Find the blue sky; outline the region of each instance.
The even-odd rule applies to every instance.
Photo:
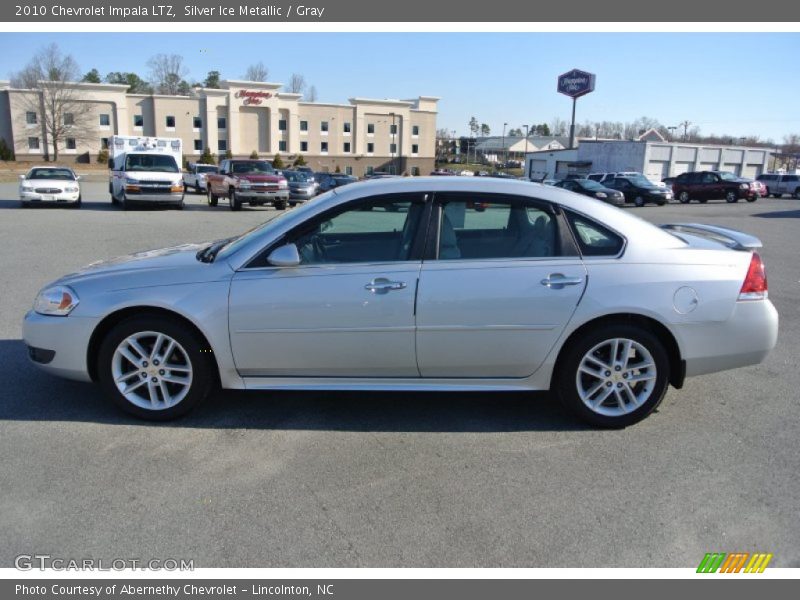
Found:
[[[346,102],[349,97],[408,98],[423,95],[441,96],[439,126],[465,134],[472,114],[500,134],[505,121],[512,127],[535,122],[549,122],[555,117],[570,119],[571,101],[555,91],[557,75],[576,67],[597,74],[596,92],[579,100],[577,120],[629,121],[642,116],[654,117],[667,126],[688,120],[705,134],[758,135],[780,142],[785,134],[800,132],[800,82],[795,65],[800,52],[800,33],[662,33],[291,33],[149,34],[145,33],[15,34],[0,34],[0,77],[4,78],[25,64],[37,47],[53,42],[75,57],[83,71],[132,71],[147,76],[146,59],[156,53],[178,53],[185,57],[190,79],[201,80],[214,68],[230,79],[241,78],[248,64],[261,61],[270,69],[270,81],[286,82],[293,71],[300,73],[318,89],[319,101]]]

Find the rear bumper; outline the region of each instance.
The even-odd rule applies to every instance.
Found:
[[[81,381],[92,381],[88,371],[87,358],[89,341],[99,319],[73,316],[62,317],[46,316],[31,311],[26,314],[23,323],[23,339],[28,349],[29,357],[34,364],[44,371],[65,378]]]
[[[731,318],[726,321],[707,323],[688,323],[674,328],[683,357],[686,362],[686,376],[694,376],[757,364],[764,360],[777,343],[779,319],[777,311],[769,300],[737,302]]]

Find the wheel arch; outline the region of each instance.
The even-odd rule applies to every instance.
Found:
[[[684,382],[686,369],[685,361],[681,357],[680,348],[676,339],[670,330],[659,321],[651,317],[636,313],[615,313],[594,318],[582,324],[570,334],[560,348],[553,372],[558,373],[567,350],[575,340],[588,331],[596,327],[619,324],[638,326],[652,333],[663,343],[670,362],[670,384],[677,389],[681,388]]]
[[[207,337],[197,325],[185,316],[175,311],[160,307],[150,306],[132,306],[117,310],[105,316],[95,328],[91,335],[87,349],[86,363],[88,372],[92,380],[96,382],[98,378],[98,354],[103,340],[110,331],[117,325],[130,317],[147,316],[157,316],[166,317],[182,323],[191,329],[206,346],[211,347]],[[220,366],[215,354],[212,351],[211,356],[215,366],[215,379],[219,382],[219,372]]]

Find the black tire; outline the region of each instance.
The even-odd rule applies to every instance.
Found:
[[[82,197],[79,195],[78,199],[76,200],[72,206],[72,207],[77,209],[81,208],[82,204]]]
[[[636,196],[634,200],[634,202],[635,206],[639,207],[643,207],[645,204],[645,199],[641,196]]]
[[[795,199],[800,200],[800,188],[797,188],[794,193],[793,196]]]
[[[185,206],[185,200],[182,198],[180,202],[174,205],[174,208],[178,210],[184,210]]]
[[[20,201],[20,207],[23,208],[30,208],[31,205],[30,202],[22,201]]]
[[[101,344],[97,359],[97,370],[99,382],[104,391],[118,408],[139,418],[152,421],[167,421],[183,416],[203,401],[216,386],[216,365],[206,344],[193,329],[178,321],[155,315],[149,315],[132,317],[123,321],[114,327],[105,337]],[[137,333],[148,331],[164,333],[179,343],[186,351],[192,371],[192,381],[185,397],[172,407],[156,410],[145,409],[131,402],[117,389],[112,372],[112,360],[117,347],[126,338]]]
[[[683,204],[687,204],[691,202],[691,198],[688,193],[688,192],[684,190],[678,195],[678,201]]]
[[[725,201],[728,203],[734,203],[738,202],[738,193],[732,190],[725,193]]]
[[[202,194],[202,190],[197,182],[194,187],[194,190],[195,194]]]
[[[293,208],[297,206],[298,202],[291,202],[290,200],[289,205],[292,209]]]
[[[584,421],[594,425],[606,428],[623,428],[642,420],[658,407],[665,395],[669,384],[670,374],[669,358],[664,346],[657,336],[642,327],[620,323],[605,325],[580,336],[562,350],[553,382],[553,389],[564,407]],[[578,390],[578,369],[585,355],[598,345],[616,338],[628,339],[642,345],[652,356],[656,371],[656,377],[649,394],[641,405],[630,412],[616,416],[603,415],[591,409],[581,400]]]
[[[667,203],[666,200],[662,200],[655,203],[659,206],[663,206]]]
[[[122,210],[127,210],[130,208],[130,204],[127,199],[124,192],[122,192],[122,194],[118,202]]]
[[[242,207],[242,203],[237,194],[235,190],[231,188],[229,192],[229,202],[231,211],[239,211]]]
[[[284,200],[278,200],[273,203],[276,210],[282,210],[280,211],[286,210],[287,204],[288,203]]]
[[[210,187],[209,187],[207,191],[207,197],[208,205],[212,207],[214,207],[218,205],[218,197],[211,192]]]
[[[753,197],[747,197],[746,199],[748,203],[752,203],[756,201],[758,198],[758,196],[756,195],[751,196]]]
[[[699,203],[704,204],[708,202],[708,199],[706,198],[698,199]]]

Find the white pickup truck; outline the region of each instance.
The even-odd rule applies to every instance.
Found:
[[[187,190],[192,190],[196,193],[201,194],[207,193],[207,182],[206,175],[209,173],[218,173],[218,167],[212,164],[194,163],[189,163],[187,171],[184,172],[183,177],[184,185]]]
[[[776,197],[780,197],[787,193],[795,198],[800,199],[800,174],[774,173],[765,173],[758,176],[757,180],[761,182],[767,189],[767,195]]]

